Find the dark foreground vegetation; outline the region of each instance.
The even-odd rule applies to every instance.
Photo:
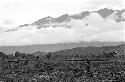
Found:
[[[59,51],[51,53],[47,53],[43,55],[41,52],[37,52],[32,54],[20,53],[18,51],[14,54],[8,54],[8,55],[2,52],[0,52],[0,82],[125,82],[125,51],[124,53],[125,48],[124,45],[120,45],[118,46],[96,47],[77,48]]]

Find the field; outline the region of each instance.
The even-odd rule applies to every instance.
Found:
[[[0,52],[0,81],[3,82],[125,82],[125,57],[124,48],[125,50],[124,44],[122,45],[115,46],[95,47],[84,47],[86,48],[80,47],[71,49],[63,50],[55,52],[45,53],[41,55],[37,55],[38,53],[42,53],[43,52],[33,53],[31,54],[21,53],[17,51],[15,54],[5,54],[2,52]]]

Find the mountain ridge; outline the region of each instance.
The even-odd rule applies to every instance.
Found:
[[[97,41],[106,42],[104,41],[111,42],[115,41],[117,42],[124,41],[124,26],[125,16],[124,18],[125,13],[125,9],[117,10],[110,9],[106,8],[102,8],[102,9],[95,11],[84,11],[77,14],[71,14],[73,15],[65,14],[55,18],[49,16],[44,18],[42,18],[30,24],[27,24],[21,25],[18,27],[11,29],[8,30],[4,32],[1,32],[1,37],[3,38],[0,39],[1,45],[17,45],[15,46],[24,45],[34,45],[41,44],[39,45],[48,44],[68,43],[90,42],[99,42]]]
[[[114,20],[117,22],[125,21],[125,18],[123,18],[122,19],[121,14],[125,12],[125,9],[117,10],[110,9],[106,8],[102,8],[102,9],[97,10],[99,11],[84,11],[78,14],[71,15],[67,14],[62,15],[56,18],[50,17],[50,16],[40,19],[36,21],[31,24],[26,24],[18,26],[21,27],[30,25],[34,25],[44,27],[44,25],[54,23],[59,23],[68,22],[72,20],[72,19],[79,20],[85,18],[85,17],[90,15],[92,13],[96,13],[100,15],[101,17],[105,18],[114,13],[115,13],[116,17]]]
[[[33,26],[38,29],[43,28],[51,27],[55,28],[58,27],[62,27],[71,28],[71,25],[68,23],[72,20],[80,20],[84,19],[88,16],[93,13],[95,13],[99,14],[102,18],[106,19],[108,16],[113,15],[113,18],[112,19],[116,22],[121,22],[125,21],[125,20],[124,16],[123,18],[122,15],[125,11],[125,9],[115,10],[108,8],[104,8],[100,9],[96,11],[85,11],[75,14],[71,15],[67,14],[64,14],[58,17],[54,18],[50,16],[45,17],[37,20],[34,22],[30,24],[25,24],[18,26],[18,27],[7,30],[7,31],[5,32],[16,31],[21,28],[29,26]],[[90,24],[86,24],[87,26]]]
[[[124,42],[89,42],[91,43],[87,42],[82,42],[78,43],[69,43],[55,44],[50,44],[38,45],[34,45],[20,46],[0,46],[0,51],[7,53],[16,53],[14,52],[18,51],[22,53],[31,53],[39,51],[44,52],[53,52],[62,50],[74,48],[79,47],[86,47],[90,46],[95,47],[110,46],[115,46],[123,44],[125,44]]]

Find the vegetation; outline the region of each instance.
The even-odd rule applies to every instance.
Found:
[[[124,59],[125,57],[124,49],[125,51],[124,45],[120,45],[118,46],[96,47],[79,48],[75,48],[66,50],[59,51],[51,53],[47,53],[44,55],[40,55],[36,56],[35,54],[31,54],[21,53],[17,51],[15,54],[10,54],[8,55],[2,52],[0,52],[0,81],[3,82],[125,82],[125,63]]]

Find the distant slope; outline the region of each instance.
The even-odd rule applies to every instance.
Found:
[[[122,45],[115,46],[111,46],[95,47],[89,47],[91,46],[87,47],[80,47],[69,49],[62,50],[46,54],[47,55],[42,55],[44,54],[40,52],[39,51],[36,55],[35,53],[33,54],[38,56],[38,53],[39,53],[39,57],[43,59],[48,59],[49,56],[49,61],[51,57],[51,60],[63,60],[67,59],[71,60],[72,58],[77,60],[78,58],[78,60],[85,59],[91,59],[89,60],[93,59],[91,60],[98,59],[102,60],[101,59],[103,60],[108,59],[112,60],[110,59],[114,59],[116,58],[120,60],[123,59],[125,59],[124,56],[125,58],[125,44],[120,44]]]
[[[92,46],[84,47],[80,47],[69,49],[67,49],[59,51],[53,52],[53,54],[59,55],[57,54],[64,55],[77,55],[75,54],[82,55],[90,55],[88,54],[94,55],[98,55],[99,52],[100,54],[104,52],[106,53],[113,52],[118,52],[119,54],[123,54],[125,51],[124,52],[125,48],[125,44],[120,44],[122,45],[119,45],[115,46],[117,45],[111,46],[104,46],[100,47],[102,46],[99,47],[95,46],[97,47]]]
[[[52,44],[40,45],[36,45],[22,46],[2,46],[0,47],[0,51],[7,53],[15,53],[17,51],[24,53],[31,53],[39,51],[44,52],[53,52],[61,50],[74,48],[79,47],[84,47],[91,46],[95,47],[104,46],[116,46],[124,43],[122,42],[81,42],[79,43],[71,43],[57,44]]]

